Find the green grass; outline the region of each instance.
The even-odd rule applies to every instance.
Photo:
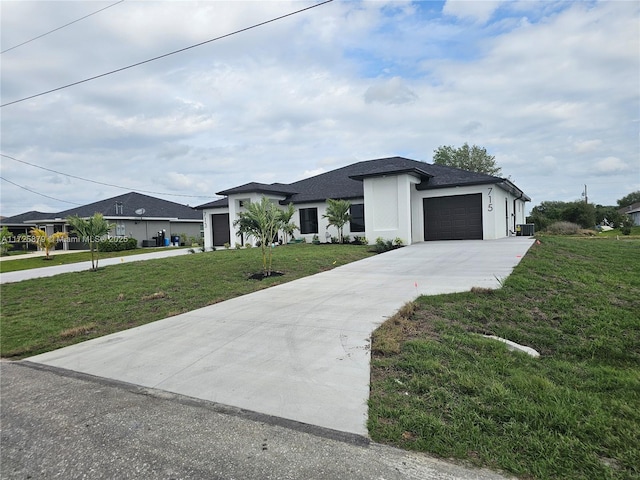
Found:
[[[44,256],[38,256],[26,258],[17,258],[0,262],[0,273],[4,273],[45,267],[91,261],[91,254],[87,251],[82,251],[75,253],[56,254],[53,250],[48,261]],[[100,252],[98,255],[98,260],[110,258],[117,258],[127,256],[161,251],[175,249],[175,247],[164,247],[160,248],[149,248],[111,252]]]
[[[419,298],[375,331],[372,346],[372,377],[368,431],[375,441],[504,470],[523,478],[550,479],[640,479],[640,240],[544,237],[533,247],[500,289]],[[538,359],[507,350],[503,344],[484,338],[478,334],[494,334],[534,348],[542,354]]]
[[[261,271],[262,264],[260,248],[211,252],[103,267],[96,272],[84,271],[2,285],[0,328],[0,353],[2,357],[22,358],[192,310],[277,284],[286,282],[332,268],[373,255],[367,246],[298,244],[278,247],[273,255],[273,269],[285,274],[260,281],[247,279],[252,274]]]
[[[626,236],[621,233],[621,229],[617,228],[610,231],[604,232],[600,232],[596,235],[599,237],[614,237],[618,236],[621,239],[623,239],[631,237],[640,238],[640,226],[632,226],[630,236]]]

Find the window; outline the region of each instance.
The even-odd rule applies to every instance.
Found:
[[[318,217],[317,208],[305,208],[299,210],[300,218],[300,234],[318,234]]]
[[[126,234],[126,228],[124,223],[120,222],[116,223],[116,236],[125,236]]]
[[[115,214],[118,215],[122,215],[123,213],[123,204],[119,202],[116,202],[115,207]]]
[[[351,221],[350,222],[350,232],[365,232],[364,204],[352,204],[350,208]]]

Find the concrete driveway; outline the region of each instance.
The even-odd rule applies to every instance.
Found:
[[[26,359],[34,362],[197,398],[347,433],[366,436],[367,402],[369,395],[370,336],[373,330],[404,304],[419,295],[468,291],[472,286],[495,288],[512,270],[533,243],[533,239],[518,237],[487,241],[452,241],[419,243],[315,275],[159,321]]]

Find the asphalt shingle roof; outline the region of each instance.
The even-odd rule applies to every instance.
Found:
[[[144,217],[165,218],[177,218],[183,220],[201,220],[202,216],[200,212],[188,206],[165,200],[134,192],[130,192],[125,194],[63,211],[55,214],[55,217],[65,218],[69,216],[77,215],[81,217],[89,217],[96,213],[101,213],[105,216],[112,217],[140,217],[135,211],[142,208],[145,210]],[[116,211],[116,204],[121,204],[123,209]]]
[[[55,213],[47,213],[32,211],[2,219],[0,224],[7,225],[28,224],[44,220],[64,219],[69,216],[77,215],[84,218],[100,213],[107,217],[141,217],[135,212],[143,207],[144,211],[143,217],[161,218],[198,221],[202,220],[202,213],[189,206],[134,192],[130,192],[125,194]],[[121,204],[123,208],[116,210],[116,204]]]
[[[444,166],[431,164],[402,157],[390,157],[359,162],[286,185],[278,183],[269,185],[254,182],[220,192],[220,195],[255,192],[287,194],[288,198],[281,203],[299,203],[322,202],[329,198],[340,199],[360,198],[364,196],[362,180],[367,177],[409,173],[421,179],[421,183],[416,186],[420,190],[424,190],[456,186],[502,183],[503,178]],[[195,208],[221,208],[229,205],[222,199],[202,205]]]
[[[51,213],[47,213],[36,211],[31,211],[12,216],[3,218],[0,222],[0,224],[7,225],[13,224],[32,223],[39,220],[44,219],[48,219],[52,218],[57,214]]]

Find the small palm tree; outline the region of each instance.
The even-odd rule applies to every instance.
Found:
[[[291,221],[291,219],[295,213],[295,209],[293,204],[290,202],[286,210],[281,211],[282,230],[284,235],[283,243],[287,244],[289,240],[289,235],[293,236],[294,231],[298,229],[297,225]]]
[[[92,265],[91,270],[94,271],[98,269],[98,263],[97,244],[101,238],[108,234],[110,230],[114,227],[114,224],[110,224],[106,221],[101,213],[96,213],[87,219],[81,218],[78,215],[69,217],[66,220],[76,233],[81,237],[82,241],[88,243],[90,248]]]
[[[272,257],[272,250],[271,245],[274,238],[283,225],[281,210],[268,199],[263,196],[260,202],[253,202],[248,205],[246,211],[238,213],[238,218],[234,222],[234,226],[238,227],[239,232],[255,238],[260,241],[263,264],[263,274],[267,276],[271,275]]]
[[[326,214],[322,217],[328,219],[328,223],[327,227],[334,225],[338,230],[340,243],[343,243],[343,229],[345,224],[351,220],[351,216],[349,210],[351,205],[349,201],[343,200],[328,199],[326,213]]]
[[[58,232],[48,235],[45,230],[38,228],[33,227],[30,231],[30,236],[28,239],[30,242],[36,244],[39,248],[44,249],[45,253],[45,257],[48,261],[50,259],[50,255],[49,255],[51,248],[55,248],[56,244],[62,239],[68,237],[67,233],[63,232]]]

